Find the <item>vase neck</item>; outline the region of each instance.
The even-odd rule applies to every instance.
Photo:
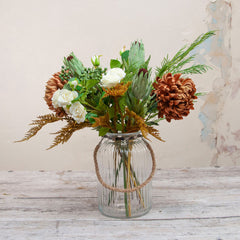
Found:
[[[106,138],[113,140],[129,140],[138,139],[136,138],[141,137],[141,134],[139,130],[138,132],[128,133],[120,133],[122,132],[116,133],[108,133],[103,137]]]

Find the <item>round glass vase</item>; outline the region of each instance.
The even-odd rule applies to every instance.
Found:
[[[98,204],[100,212],[104,215],[116,218],[132,218],[141,216],[149,212],[152,206],[152,184],[151,179],[154,173],[156,164],[155,163],[154,153],[149,145],[139,132],[133,133],[108,133],[101,139],[94,152],[94,159],[97,177],[98,177]]]

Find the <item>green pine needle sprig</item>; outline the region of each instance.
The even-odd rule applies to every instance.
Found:
[[[173,74],[177,73],[190,74],[198,74],[205,73],[210,67],[206,65],[194,65],[188,68],[184,69],[182,69],[185,65],[193,61],[195,57],[195,55],[188,56],[194,49],[206,40],[212,36],[215,35],[215,31],[210,31],[206,33],[199,36],[189,47],[186,45],[179,50],[171,60],[168,55],[164,58],[161,64],[161,67],[156,69],[156,76],[161,78],[166,73],[170,72]]]

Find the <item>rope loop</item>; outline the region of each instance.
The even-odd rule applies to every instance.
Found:
[[[152,170],[148,178],[141,184],[136,187],[132,188],[124,188],[124,189],[111,186],[104,182],[99,171],[99,168],[97,158],[97,153],[101,145],[103,138],[95,148],[93,156],[94,158],[95,169],[97,177],[100,183],[106,188],[113,191],[127,193],[133,192],[138,190],[142,188],[148,184],[151,181],[156,169],[156,162],[155,158],[154,153],[149,143],[143,139],[143,140],[145,143],[150,152],[152,159]]]

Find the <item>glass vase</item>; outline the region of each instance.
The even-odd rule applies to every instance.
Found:
[[[152,184],[151,179],[155,170],[155,161],[154,154],[150,146],[138,131],[134,133],[108,133],[101,139],[94,152],[94,157],[96,172],[99,181],[98,184],[98,204],[100,212],[104,215],[117,218],[129,218],[142,216],[148,212],[152,206]]]

